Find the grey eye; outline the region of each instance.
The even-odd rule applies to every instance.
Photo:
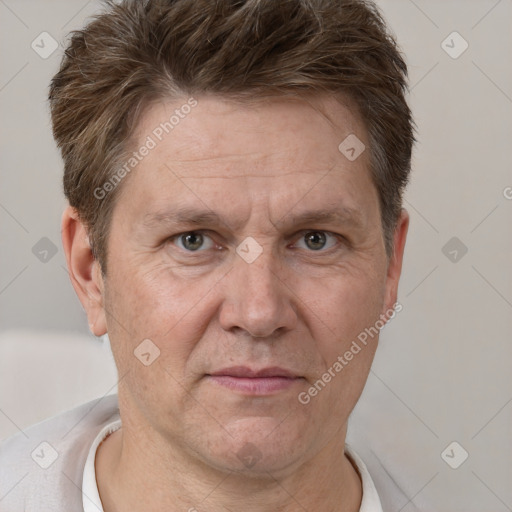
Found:
[[[312,232],[305,235],[306,244],[313,250],[317,250],[322,249],[326,242],[326,238],[324,233],[318,232]]]
[[[328,249],[336,245],[336,237],[328,232],[320,231],[309,231],[304,234],[298,242],[304,241],[307,249],[315,251],[319,251],[322,249]],[[326,245],[329,238],[333,239],[330,245]]]
[[[196,252],[200,249],[205,250],[204,243],[206,239],[210,239],[205,235],[198,232],[189,232],[180,235],[177,237],[177,241],[181,242],[181,248],[187,251],[192,252]],[[212,248],[210,246],[206,246],[206,249]]]

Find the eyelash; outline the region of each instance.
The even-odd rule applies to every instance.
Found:
[[[319,249],[318,251],[312,250],[306,251],[312,254],[318,253],[319,254],[326,254],[340,249],[340,244],[348,244],[346,238],[338,234],[323,230],[310,230],[301,230],[298,240],[303,239],[304,236],[309,233],[322,233],[337,239],[338,243],[334,246],[327,249]],[[175,240],[179,240],[182,236],[190,234],[200,234],[209,238],[215,243],[210,235],[208,235],[208,231],[202,230],[193,230],[180,233],[172,236],[167,239],[168,242],[174,243]],[[182,251],[190,255],[199,254],[208,250],[209,249],[199,249],[196,251],[191,251],[177,247]]]

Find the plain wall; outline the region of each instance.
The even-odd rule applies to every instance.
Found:
[[[411,89],[410,100],[418,128],[411,180],[404,202],[411,219],[399,296],[404,310],[383,330],[379,350],[368,383],[369,389],[381,388],[412,418],[408,427],[425,441],[424,458],[414,462],[425,465],[425,482],[418,481],[418,492],[447,494],[480,492],[488,496],[488,511],[512,510],[511,426],[512,296],[512,68],[510,64],[512,7],[510,0],[382,0],[378,2],[403,49],[409,65]],[[62,192],[62,163],[52,138],[46,100],[50,78],[56,72],[62,53],[62,48],[44,60],[30,46],[44,30],[61,44],[69,31],[81,27],[86,17],[95,12],[99,3],[71,0],[6,0],[0,3],[1,72],[0,77],[0,329],[23,328],[69,330],[88,333],[87,320],[68,279],[60,238],[60,217],[65,204]],[[471,454],[467,462],[457,472],[443,465],[439,453],[455,439]],[[41,262],[31,250],[44,236],[56,246],[57,252],[48,262]],[[461,40],[451,34],[456,30],[470,45],[458,58],[452,58],[442,47],[452,46],[451,53],[461,48]],[[447,256],[456,249],[459,260],[454,262]],[[438,471],[444,478],[427,479]]]

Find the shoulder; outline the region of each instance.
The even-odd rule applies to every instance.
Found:
[[[11,512],[30,512],[43,511],[62,512],[81,508],[82,499],[81,490],[84,465],[92,442],[104,425],[119,418],[117,395],[109,395],[81,405],[30,427],[3,441],[0,445],[0,497],[2,509]]]
[[[435,452],[437,439],[428,440],[422,429],[418,429],[417,420],[387,388],[381,384],[381,380],[369,378],[362,395],[352,413],[348,423],[346,442],[363,461],[376,489],[384,511],[430,512],[440,509],[433,504],[430,494],[419,491],[437,474],[438,470],[435,465],[425,460],[425,452],[428,448],[431,453]]]

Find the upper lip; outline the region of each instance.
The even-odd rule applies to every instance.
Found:
[[[297,375],[290,371],[276,366],[264,368],[257,370],[244,366],[232,366],[234,367],[225,368],[211,373],[208,375],[217,376],[228,376],[242,378],[253,378],[274,377],[297,378]]]

